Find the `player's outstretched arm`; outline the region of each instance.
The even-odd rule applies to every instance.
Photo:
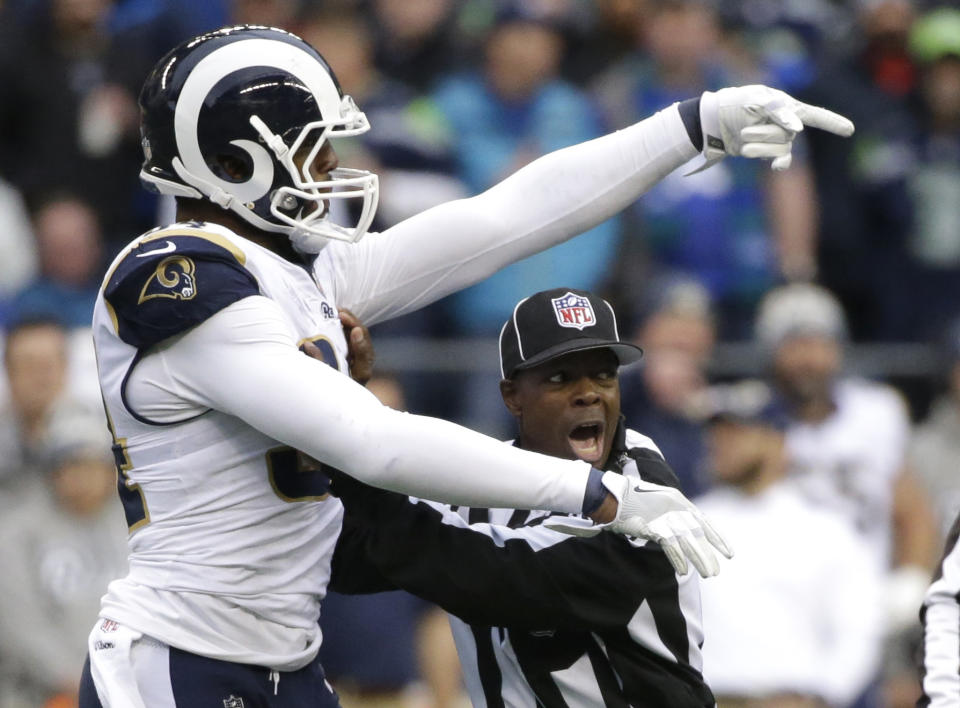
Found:
[[[297,339],[279,306],[267,297],[252,296],[233,303],[146,358],[158,357],[160,366],[144,361],[153,370],[169,371],[173,393],[187,402],[236,416],[263,433],[370,484],[419,497],[440,499],[449,503],[491,506],[513,505],[570,512],[581,512],[590,471],[588,463],[561,460],[508,448],[500,442],[445,421],[398,412],[382,405],[373,394],[334,368],[302,354],[297,347]],[[136,410],[139,388],[135,372],[128,384],[128,399]]]
[[[545,155],[480,195],[434,207],[358,244],[331,243],[316,262],[337,277],[337,303],[352,310],[368,325],[409,312],[474,283],[513,262],[578,235],[618,213],[665,176],[702,152],[707,166],[727,155],[772,159],[776,170],[788,166],[793,139],[805,125],[849,136],[854,124],[835,113],[797,101],[785,93],[763,86],[748,86],[703,93],[702,97],[675,104],[624,130]]]
[[[252,295],[230,305],[180,336],[168,340],[138,365],[128,383],[127,400],[135,411],[138,407],[138,369],[147,365],[169,377],[162,386],[187,402],[233,415],[265,434],[372,485],[418,497],[469,506],[541,509],[579,514],[607,494],[601,482],[605,477],[584,462],[564,460],[517,449],[446,421],[398,412],[382,405],[370,392],[333,368],[303,355],[296,347],[296,337],[276,302],[267,298]],[[638,512],[632,505],[621,504],[617,522],[625,522]],[[704,529],[689,530],[690,538]],[[624,525],[623,532],[635,532]]]
[[[688,557],[702,578],[718,574],[719,568],[713,548],[730,558],[733,552],[697,508],[676,489],[656,484],[639,481],[631,486],[622,475],[605,474],[599,478],[593,502],[600,505],[589,512],[592,519],[610,520],[606,525],[592,525],[585,529],[580,526],[567,527],[561,517],[556,530],[576,536],[592,536],[602,529],[658,542],[676,572],[684,576],[689,569]],[[351,377],[364,385],[372,375],[374,350],[369,331],[352,312],[341,309],[340,313],[348,343]],[[339,485],[348,495],[352,491],[366,492],[372,507],[392,496],[404,497],[369,487],[341,474]],[[314,351],[307,349],[305,353],[315,359],[323,360],[319,350],[313,346]],[[406,503],[397,514],[409,513]],[[382,525],[375,531],[384,536]]]

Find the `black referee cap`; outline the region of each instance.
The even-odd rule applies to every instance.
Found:
[[[516,371],[533,367],[556,357],[573,352],[592,349],[607,348],[613,350],[621,366],[641,359],[642,352],[640,348],[620,340],[614,311],[607,301],[589,292],[564,288],[558,288],[537,293],[519,302],[510,318],[504,325],[500,334],[501,375],[511,379]]]

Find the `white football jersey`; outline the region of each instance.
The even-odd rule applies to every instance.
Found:
[[[481,280],[509,264],[576,235],[609,218],[696,153],[675,105],[627,129],[541,158],[481,195],[437,206],[355,244],[332,242],[313,260],[312,273],[219,226],[190,222],[153,231],[135,240],[114,261],[95,306],[94,333],[101,387],[114,433],[120,490],[130,528],[130,576],[112,583],[103,601],[102,615],[188,652],[288,671],[309,663],[320,645],[317,617],[342,516],[340,503],[326,496],[322,473],[298,471],[294,454],[279,439],[372,485],[453,504],[580,512],[590,465],[510,448],[447,422],[391,411],[357,384],[298,353],[292,345],[313,339],[330,364],[346,374],[346,347],[336,307],[350,308],[367,326],[410,312]]]
[[[297,449],[370,484],[451,503],[580,511],[591,466],[514,449],[448,422],[392,411],[348,376],[347,349],[336,305],[345,304],[370,323],[436,291],[437,270],[400,241],[373,234],[364,245],[330,244],[308,270],[214,224],[178,224],[148,234],[130,244],[111,266],[95,307],[94,336],[101,386],[114,437],[120,492],[130,530],[130,574],[112,584],[102,604],[102,615],[177,648],[220,659],[290,671],[308,663],[319,649],[319,603],[328,582],[331,554],[341,527],[342,505],[327,495],[327,478],[320,462],[301,470]],[[312,340],[328,366],[296,351]]]
[[[257,292],[277,302],[301,340],[316,342],[330,364],[347,374],[346,345],[335,303],[321,291],[310,272],[218,226],[179,224],[146,234],[128,247],[113,264],[95,308],[94,335],[104,401],[114,435],[121,497],[130,531],[130,575],[111,584],[103,603],[103,615],[184,650],[231,660],[287,668],[307,662],[319,647],[318,608],[329,577],[329,563],[343,514],[340,502],[327,494],[325,477],[319,471],[299,472],[296,453],[232,416],[216,411],[175,410],[151,419],[128,406],[128,380],[141,348],[167,332],[138,332],[136,308],[156,307],[142,327],[155,327],[171,303],[198,303],[197,321],[222,302],[204,305],[208,291],[229,292],[232,299]],[[169,322],[170,331],[191,323]],[[157,390],[158,410],[166,393]],[[216,362],[196,362],[198,366],[216,367]]]
[[[820,508],[836,510],[849,520],[875,553],[874,558],[878,570],[885,571],[890,565],[891,519],[894,483],[904,461],[909,432],[909,421],[903,400],[891,387],[859,379],[845,379],[837,383],[834,392],[835,412],[820,424],[793,422],[788,430],[786,439],[793,478],[803,494]]]

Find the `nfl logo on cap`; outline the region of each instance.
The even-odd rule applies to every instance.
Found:
[[[579,330],[592,326],[596,323],[596,317],[589,299],[568,291],[565,295],[551,300],[558,324],[563,327],[575,328]]]
[[[519,302],[514,309],[513,314],[502,327],[500,335],[500,353],[501,373],[504,379],[512,378],[515,372],[536,366],[554,358],[575,352],[593,349],[610,349],[616,355],[620,365],[632,363],[641,357],[642,352],[636,345],[620,341],[614,311],[608,302],[589,292],[572,290],[564,287],[539,292]]]

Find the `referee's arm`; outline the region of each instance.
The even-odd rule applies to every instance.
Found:
[[[599,630],[626,626],[644,599],[677,594],[677,578],[667,558],[655,543],[637,547],[622,537],[604,533],[591,538],[568,537],[538,525],[511,529],[483,524],[467,525],[460,517],[422,502],[414,503],[402,495],[377,490],[347,478],[333,487],[346,506],[343,528],[333,559],[331,590],[347,593],[362,593],[401,588],[432,602],[470,624],[536,629],[560,629]]]
[[[922,680],[923,695],[918,702],[918,708],[954,708],[960,704],[960,546],[957,542],[960,535],[960,516],[958,516],[949,533],[944,556],[933,582],[928,590],[921,612],[924,635],[923,639]]]

